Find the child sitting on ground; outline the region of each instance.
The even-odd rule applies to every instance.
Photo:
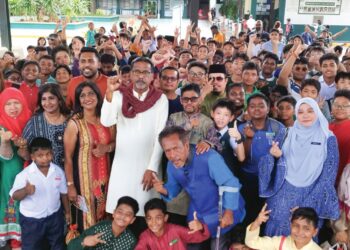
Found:
[[[135,237],[132,233],[127,227],[135,221],[137,212],[140,209],[136,200],[128,196],[124,196],[119,199],[116,207],[113,213],[113,220],[103,221],[85,230],[80,236],[69,242],[68,246],[68,250],[78,250],[83,249],[87,247],[90,249],[117,250],[130,250],[134,249],[137,241]]]
[[[287,237],[283,236],[265,237],[259,237],[260,228],[261,224],[266,222],[269,218],[270,210],[266,210],[268,204],[265,204],[260,212],[258,216],[253,223],[248,226],[246,232],[246,237],[245,241],[246,245],[254,249],[267,250],[292,250],[296,249],[303,250],[321,250],[321,248],[313,241],[313,237],[317,236],[318,231],[317,227],[318,223],[318,216],[314,209],[306,207],[296,208],[292,214],[291,223],[291,234]]]
[[[29,166],[22,171],[16,176],[14,184],[10,192],[10,196],[15,200],[20,201],[20,224],[22,232],[22,250],[38,250],[42,249],[42,241],[46,239],[50,245],[50,249],[61,250],[65,250],[64,241],[64,217],[61,208],[61,198],[65,212],[67,222],[70,216],[67,193],[67,185],[65,175],[62,169],[58,166],[52,163],[53,154],[51,142],[47,138],[38,137],[33,139],[29,147],[29,152],[33,161]]]
[[[143,250],[147,249],[152,250],[158,250],[160,249],[165,250],[169,249],[186,250],[187,243],[198,243],[202,242],[210,237],[210,233],[207,225],[201,223],[196,217],[196,212],[194,212],[194,220],[189,223],[189,228],[167,223],[168,217],[166,209],[166,205],[164,201],[158,198],[154,198],[147,202],[144,207],[145,213],[145,217],[148,228],[141,235],[135,250]]]

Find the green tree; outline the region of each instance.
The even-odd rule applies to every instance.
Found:
[[[228,18],[232,20],[236,20],[238,16],[238,5],[237,0],[224,0],[224,2],[220,8],[219,11],[221,15],[226,16],[226,18]]]
[[[66,16],[71,17],[79,15],[85,15],[89,13],[90,0],[9,0],[9,7],[11,15],[16,16],[22,16],[31,17],[36,16],[38,21],[43,21],[43,16],[47,16],[49,19],[49,21],[57,21],[58,16],[62,15]]]

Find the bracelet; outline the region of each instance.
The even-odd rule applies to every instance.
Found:
[[[67,185],[68,187],[75,184],[73,183],[75,182],[69,182],[68,180]]]
[[[241,137],[240,139],[235,141],[237,144],[241,144],[243,141],[243,139]]]

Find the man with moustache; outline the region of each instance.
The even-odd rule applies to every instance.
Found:
[[[201,105],[201,113],[202,113],[207,116],[210,117],[210,113],[213,105],[218,99],[223,98],[227,95],[225,91],[227,83],[226,72],[225,66],[222,64],[214,64],[209,67],[209,82],[212,83],[212,91],[205,96],[203,101]],[[204,92],[203,95],[205,94]]]
[[[79,69],[82,75],[72,78],[68,85],[66,103],[68,107],[72,109],[74,106],[74,102],[75,90],[78,85],[83,82],[87,81],[92,82],[96,84],[100,91],[102,96],[104,96],[106,92],[107,85],[107,81],[108,77],[98,72],[100,65],[100,60],[99,55],[96,49],[91,47],[85,47],[81,49],[79,57]]]
[[[122,85],[120,76],[108,77],[106,94],[101,111],[101,124],[107,127],[117,125],[118,130],[118,134],[116,138],[116,148],[110,176],[107,199],[106,210],[109,213],[113,213],[119,198],[126,195],[136,199],[140,207],[143,207],[146,202],[152,198],[157,197],[157,193],[151,189],[153,185],[152,183],[153,175],[158,173],[162,154],[162,149],[157,139],[158,135],[166,125],[168,114],[168,98],[161,92],[150,85],[154,77],[154,67],[152,62],[147,57],[140,57],[131,62],[131,86],[126,86]],[[147,227],[143,218],[136,219],[136,228],[134,232],[136,235]],[[144,216],[142,209],[138,215]]]

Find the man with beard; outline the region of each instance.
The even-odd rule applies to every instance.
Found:
[[[297,101],[301,98],[300,93],[301,82],[305,79],[308,71],[308,62],[306,58],[301,57],[299,58],[300,53],[303,51],[302,44],[295,46],[291,49],[291,53],[289,57],[284,64],[277,80],[277,84],[286,87],[288,90],[289,94],[293,96]],[[292,77],[289,78],[290,73],[292,73]]]
[[[269,38],[269,33],[267,33],[267,32],[263,30],[263,22],[261,20],[257,20],[255,24],[255,30],[249,33],[248,36],[248,37],[252,34],[260,34],[261,39],[267,41],[271,38]]]
[[[226,72],[225,66],[221,64],[214,64],[209,67],[209,80],[212,84],[212,89],[213,89],[210,93],[206,95],[203,102],[201,106],[201,113],[205,114],[206,116],[210,117],[210,113],[213,105],[218,99],[223,98],[227,95],[226,94],[225,91],[227,83]]]
[[[92,82],[96,84],[100,91],[102,96],[104,96],[106,92],[107,84],[107,76],[100,74],[98,70],[100,66],[100,60],[99,55],[96,49],[89,47],[85,47],[81,49],[79,57],[79,69],[82,75],[72,78],[68,85],[66,103],[69,108],[73,108],[74,104],[75,88],[81,83],[87,81]]]
[[[147,58],[141,57],[134,60],[131,64],[131,85],[127,86],[122,85],[121,76],[116,76],[108,78],[106,95],[101,112],[101,124],[107,127],[117,125],[118,129],[118,134],[116,138],[116,148],[109,182],[106,211],[112,214],[119,198],[126,195],[136,199],[140,207],[143,207],[146,202],[152,198],[157,197],[157,193],[151,190],[153,176],[159,169],[162,152],[161,146],[157,140],[158,135],[165,126],[168,115],[168,101],[166,96],[160,91],[150,85],[153,79],[154,68],[153,63]],[[135,232],[136,236],[141,230],[146,228],[145,221],[139,217],[136,221],[137,228]],[[140,211],[138,215],[144,216],[143,211]]]

